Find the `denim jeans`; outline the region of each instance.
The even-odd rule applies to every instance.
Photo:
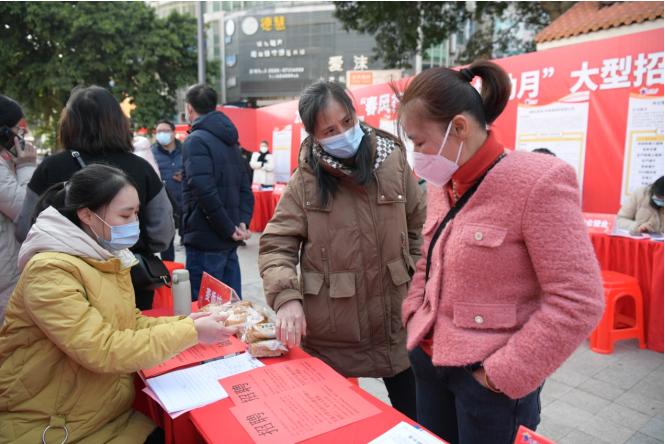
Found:
[[[402,372],[392,377],[384,377],[383,380],[387,390],[392,407],[399,411],[413,420],[417,422],[416,407],[416,402],[415,381],[412,369],[408,368]]]
[[[237,248],[217,251],[206,251],[195,249],[190,247],[186,247],[186,267],[190,274],[190,281],[192,296],[192,300],[197,300],[203,272],[207,272],[210,275],[221,281],[235,290],[239,297],[241,297],[241,274],[237,252]]]
[[[480,365],[461,367],[434,367],[430,358],[420,347],[416,347],[409,355],[416,380],[417,406],[418,422],[451,444],[513,444],[518,427],[523,425],[535,431],[540,421],[540,393],[542,386],[520,399],[514,400],[501,393],[496,393],[484,387],[473,378],[472,371]]]

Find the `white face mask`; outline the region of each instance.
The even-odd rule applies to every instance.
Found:
[[[340,159],[348,159],[354,156],[358,150],[364,134],[363,130],[361,128],[358,120],[353,127],[342,133],[322,139],[319,141],[324,151],[331,155]]]
[[[437,154],[426,154],[417,152],[413,152],[414,166],[415,173],[419,176],[437,187],[441,187],[450,181],[450,180],[459,167],[458,163],[462,152],[463,144],[463,140],[460,144],[455,162],[452,161],[441,155],[442,150],[446,143],[452,126],[452,120],[449,124],[442,143]]]
[[[267,153],[268,151],[268,147],[263,145],[261,145],[259,151],[262,153]]]
[[[172,140],[172,136],[171,132],[157,132],[156,134],[156,138],[157,142],[163,146],[170,144]]]

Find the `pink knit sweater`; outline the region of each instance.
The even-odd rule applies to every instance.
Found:
[[[426,256],[433,233],[449,209],[448,199],[443,189],[428,188],[428,214],[424,229],[423,255],[418,263],[408,296],[403,303],[403,319],[408,331],[407,347],[412,350],[433,329],[433,363],[437,366],[461,366],[481,361],[493,384],[511,398],[520,398],[534,390],[567,359],[592,330],[602,315],[604,299],[599,267],[583,221],[576,178],[573,169],[559,159],[541,154],[515,152],[508,155],[492,169],[474,195],[442,233],[434,249],[429,281],[425,284]]]

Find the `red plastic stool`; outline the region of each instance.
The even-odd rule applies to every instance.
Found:
[[[612,354],[615,341],[635,338],[639,340],[639,348],[646,348],[644,331],[643,308],[643,299],[638,280],[631,276],[611,271],[602,271],[603,282],[606,306],[602,319],[590,336],[590,347],[592,351],[604,354]],[[631,298],[634,303],[634,316],[628,316],[617,311],[617,302],[623,298]]]
[[[153,300],[152,309],[167,309],[169,313],[173,313],[173,301],[172,297],[171,288],[166,286],[162,286],[154,291],[154,296]],[[167,261],[162,261],[168,270],[170,275],[172,276],[174,270],[179,269],[183,269],[185,268],[184,264],[175,262]]]

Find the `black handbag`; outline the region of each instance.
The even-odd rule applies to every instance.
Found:
[[[131,268],[131,276],[133,285],[136,290],[154,290],[165,285],[170,287],[171,280],[169,271],[162,261],[156,256],[152,254],[138,253],[134,254],[139,263]]]

